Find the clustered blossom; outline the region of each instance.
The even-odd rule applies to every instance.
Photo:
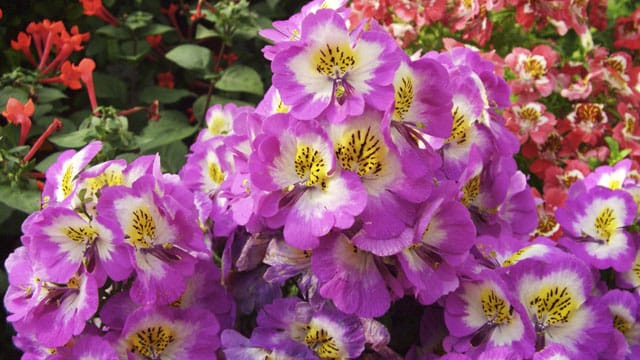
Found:
[[[383,26],[372,20],[360,23],[343,1],[314,1],[262,34],[274,43],[263,49],[273,71],[272,85],[257,106],[212,105],[178,175],[163,173],[159,155],[144,155],[129,163],[121,159],[93,163],[103,144],[94,141],[79,151],[65,150],[47,172],[41,208],[23,223],[22,245],[6,259],[9,283],[4,303],[17,334],[13,342],[33,358],[162,359],[298,359],[403,358],[390,347],[395,317],[406,305],[421,314],[419,339],[408,346],[406,359],[464,359],[635,358],[639,348],[640,247],[636,230],[640,189],[636,158],[592,168],[570,156],[572,150],[596,155],[604,134],[612,131],[604,105],[575,94],[573,111],[560,117],[550,112],[542,100],[568,83],[553,47],[517,48],[502,61],[515,76],[508,83],[502,76],[504,69],[467,46],[448,46],[445,50],[407,56]],[[638,90],[625,84],[632,61],[623,53],[607,54],[596,48],[589,56],[591,89],[630,100]],[[491,27],[486,11],[503,7],[505,2],[449,2],[438,2],[414,21],[426,24],[442,20],[449,6],[456,5],[451,26],[474,37]],[[585,32],[586,6],[558,1],[530,4],[508,1],[530,12],[517,11],[516,16],[528,28],[541,16],[558,28]],[[620,106],[625,126],[616,132],[630,144],[637,140],[637,104],[632,101]],[[531,175],[545,180],[544,201],[514,160],[522,144],[522,158],[532,160]],[[373,11],[384,17],[384,7],[355,3],[354,11]],[[412,3],[395,11],[409,19]],[[601,279],[597,270],[606,270],[615,287]]]
[[[47,182],[43,190],[42,209],[32,214],[23,224],[23,245],[10,255],[5,265],[12,278],[5,299],[5,306],[12,313],[8,318],[18,332],[16,343],[29,355],[48,353],[54,358],[93,356],[100,359],[133,358],[145,359],[158,357],[211,358],[218,347],[221,324],[227,325],[233,321],[233,304],[229,294],[215,281],[220,279],[220,274],[210,261],[211,251],[207,247],[198,223],[196,203],[192,192],[182,185],[176,175],[161,174],[159,156],[143,156],[128,164],[122,160],[113,160],[87,167],[102,147],[101,142],[92,142],[80,151],[69,150],[60,154],[57,161],[47,172]]]

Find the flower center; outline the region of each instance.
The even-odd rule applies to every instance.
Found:
[[[632,327],[630,322],[626,321],[623,317],[617,315],[613,315],[613,326],[623,334],[626,334],[631,328]]]
[[[92,243],[99,233],[90,225],[84,226],[77,226],[75,227],[71,226],[67,226],[64,230],[64,234],[70,239],[76,242],[81,243]]]
[[[617,72],[621,74],[623,74],[625,70],[626,66],[626,65],[625,61],[623,57],[617,57],[611,56],[613,57],[610,57],[605,60],[605,64],[610,67]]]
[[[634,131],[635,127],[635,118],[632,116],[628,114],[625,115],[623,133],[626,135],[632,135]]]
[[[129,349],[133,354],[137,353],[149,359],[158,359],[169,345],[176,340],[175,336],[170,328],[158,325],[159,326],[153,326],[139,331],[129,337]]]
[[[576,106],[576,122],[581,123],[589,123],[596,124],[602,122],[604,118],[601,107],[597,104],[585,103],[581,103]]]
[[[494,290],[490,289],[483,289],[481,293],[481,301],[482,309],[489,321],[495,324],[499,324],[510,323],[512,319],[513,308],[507,301],[496,294]]]
[[[468,135],[470,128],[470,124],[462,110],[457,106],[452,109],[453,121],[453,125],[451,134],[446,141],[450,143],[454,142],[458,144],[464,144],[468,139]]]
[[[613,233],[617,227],[616,217],[612,208],[606,207],[599,214],[596,218],[594,222],[594,226],[597,233],[600,238],[604,240],[609,241]]]
[[[96,177],[85,180],[87,185],[93,192],[95,192],[106,186],[123,185],[123,179],[122,172],[113,170],[111,171],[106,171]]]
[[[72,174],[73,168],[72,166],[68,166],[63,175],[61,182],[61,187],[64,197],[66,197],[70,195],[73,189],[72,178]]]
[[[461,199],[462,203],[467,207],[475,200],[479,193],[480,183],[480,176],[476,175],[469,180],[464,186],[462,190],[463,191],[463,195]]]
[[[550,155],[555,154],[561,149],[562,140],[559,135],[555,133],[550,133],[545,142],[541,145],[540,149],[541,153]]]
[[[394,111],[393,116],[395,120],[401,121],[406,115],[412,104],[414,93],[413,83],[411,77],[403,77],[400,82],[395,89],[395,100]]]
[[[326,162],[319,151],[310,146],[298,144],[294,164],[296,173],[304,183],[306,186],[310,187],[320,183],[322,188],[326,188],[327,168]]]
[[[217,163],[213,162],[209,164],[208,169],[209,176],[213,182],[214,182],[219,185],[223,182],[225,178],[225,174],[221,169]]]
[[[560,175],[558,175],[558,179],[563,186],[567,189],[574,183],[585,176],[578,170],[571,170],[569,171],[564,173]]]
[[[535,234],[541,236],[550,236],[554,233],[559,229],[559,224],[553,215],[549,214],[544,216],[539,219],[538,225],[535,231]]]
[[[541,59],[540,56],[531,56],[525,59],[523,64],[525,72],[534,79],[538,79],[542,77],[546,72],[546,68],[544,58]]]
[[[356,57],[355,53],[347,43],[333,45],[325,44],[325,48],[320,48],[313,58],[313,63],[317,72],[333,79],[340,79],[351,69],[356,65]]]
[[[381,139],[380,139],[371,131],[371,127],[367,127],[366,130],[362,129],[358,129],[345,134],[335,148],[336,156],[340,163],[342,168],[356,172],[361,177],[368,175],[379,175],[383,168],[383,163],[386,150]]]
[[[535,310],[534,317],[535,315],[536,331],[539,332],[544,331],[547,327],[557,325],[563,324],[568,322],[572,314],[578,307],[567,287],[552,286],[542,289],[536,293],[533,298],[529,300],[529,305]]]
[[[132,212],[133,217],[129,226],[126,232],[125,238],[129,239],[130,243],[137,248],[150,248],[156,236],[156,226],[152,215],[146,207],[140,207]]]
[[[230,132],[228,125],[222,113],[214,114],[209,124],[208,128],[210,133],[214,135],[224,135]]]
[[[332,336],[331,337],[327,331],[312,324],[311,324],[306,327],[307,331],[304,340],[307,346],[318,355],[321,359],[337,359],[340,355],[340,351],[335,341]]]
[[[533,107],[529,106],[526,106],[520,110],[518,114],[521,119],[524,120],[532,125],[533,125],[537,124],[538,120],[541,115],[540,111],[539,111]]]
[[[278,100],[275,111],[277,113],[287,113],[290,111],[290,107],[284,104],[284,103],[281,99],[279,100]]]

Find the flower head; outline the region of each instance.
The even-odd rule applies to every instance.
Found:
[[[343,122],[347,116],[362,114],[366,103],[380,110],[386,110],[393,100],[393,89],[391,85],[398,58],[394,41],[386,32],[375,30],[363,31],[356,35],[348,32],[344,19],[335,10],[323,9],[305,17],[302,23],[301,40],[291,43],[276,55],[272,62],[273,78],[273,85],[277,88],[285,103],[291,106],[291,115],[301,119],[312,119],[324,114],[331,122]]]
[[[2,114],[7,120],[10,123],[17,126],[20,126],[20,134],[19,145],[25,144],[31,125],[31,117],[35,111],[35,107],[31,99],[30,99],[24,104],[17,99],[10,96],[7,102],[6,107]]]

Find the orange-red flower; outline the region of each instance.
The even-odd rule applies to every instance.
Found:
[[[29,62],[31,62],[35,66],[37,65],[35,59],[34,59],[30,49],[31,45],[32,37],[24,32],[19,32],[16,40],[11,40],[11,46],[14,50],[22,52],[25,56]]]
[[[95,16],[108,23],[114,26],[118,24],[118,19],[107,10],[103,5],[102,0],[79,0],[83,7],[83,14],[89,16]]]
[[[10,97],[7,102],[5,111],[1,114],[6,118],[8,122],[21,128],[20,135],[19,145],[23,145],[25,142],[31,126],[31,117],[35,111],[35,107],[31,99],[30,99],[24,104],[17,99],[12,97]]]
[[[162,35],[160,34],[156,34],[158,35],[149,35],[145,38],[147,42],[152,48],[156,48],[160,46],[162,41]]]
[[[95,95],[95,91],[93,79],[93,72],[96,66],[95,62],[89,58],[83,58],[77,66],[73,64],[73,70],[79,73],[81,81],[85,84],[91,105],[93,111],[97,106],[97,100]]]
[[[157,76],[157,80],[158,86],[163,87],[170,88],[174,88],[175,85],[174,80],[173,74],[170,72],[166,72],[162,73],[158,73]]]

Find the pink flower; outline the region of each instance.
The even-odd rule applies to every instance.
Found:
[[[518,95],[520,102],[534,101],[541,97],[545,97],[551,94],[555,86],[555,73],[551,70],[558,62],[559,58],[558,54],[547,45],[540,45],[530,50],[524,48],[516,47],[505,59],[506,65],[519,77],[510,83],[513,93]]]

